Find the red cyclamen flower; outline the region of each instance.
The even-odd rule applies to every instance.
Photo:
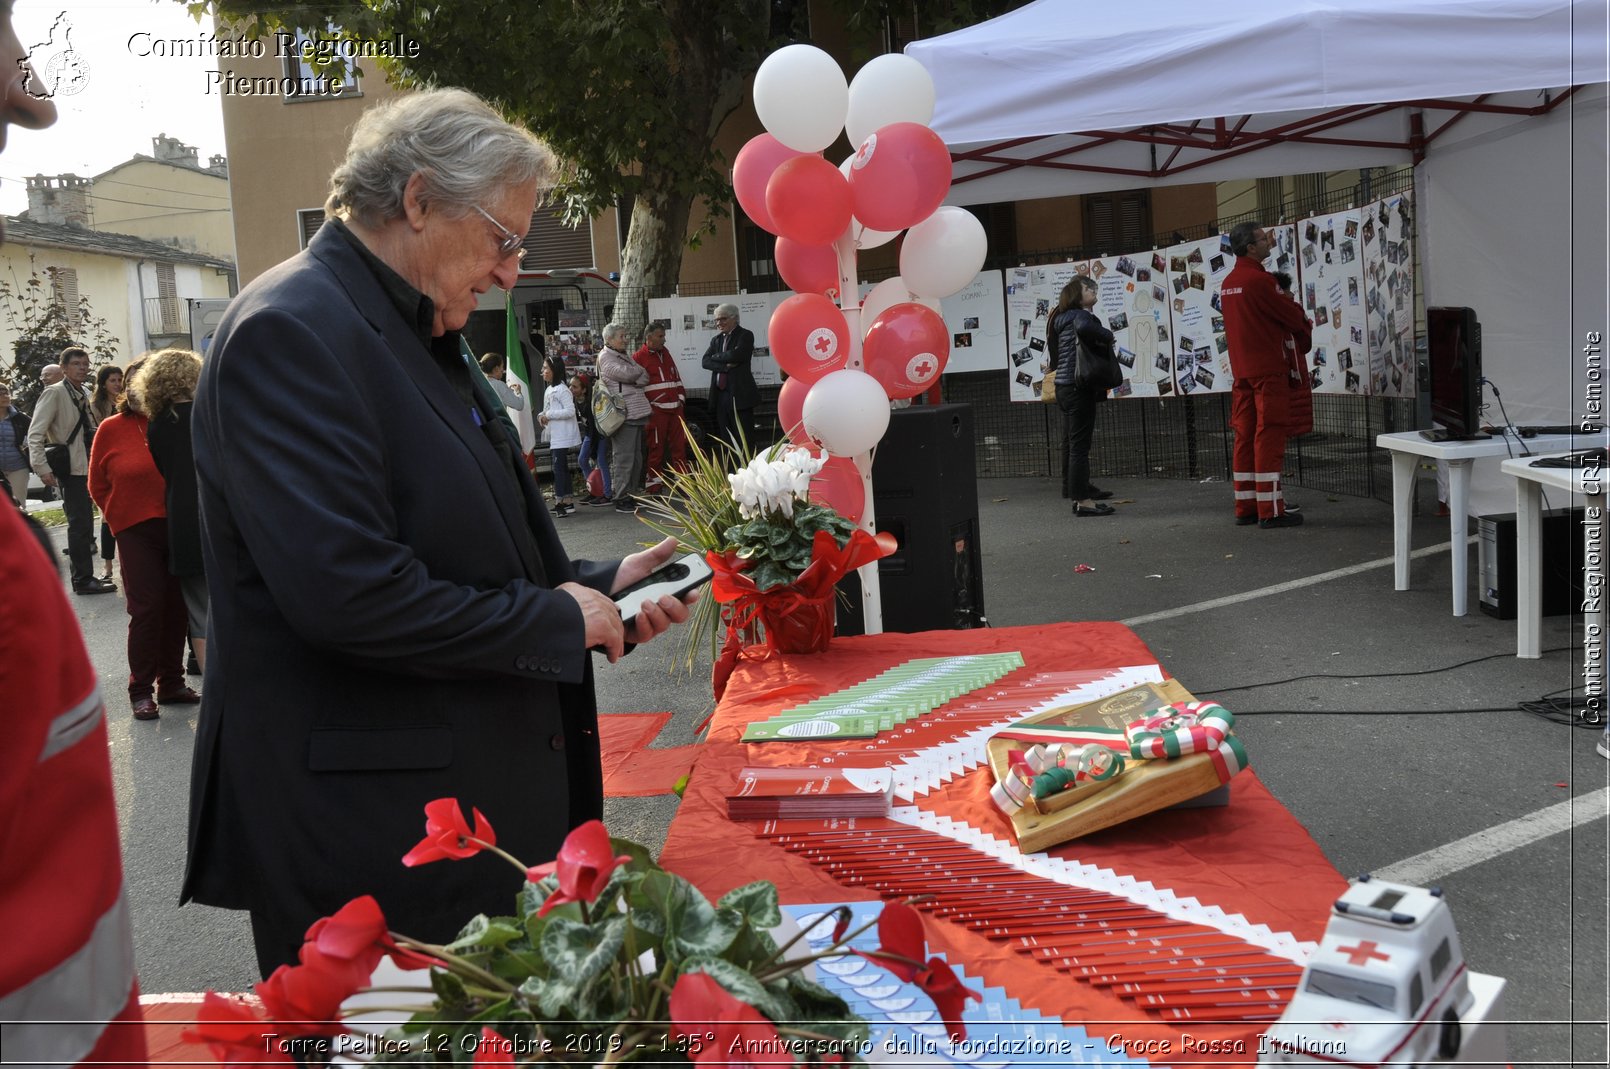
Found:
[[[285,1035],[322,1035],[346,1032],[337,1018],[342,1003],[367,983],[368,975],[358,976],[350,961],[321,955],[314,943],[305,943],[300,954],[302,963],[296,966],[282,965],[265,980],[256,985],[255,990],[271,1018]]]
[[[480,852],[484,845],[495,844],[495,832],[478,809],[474,809],[475,826],[473,835],[480,843],[468,842],[472,834],[457,798],[441,798],[428,803],[424,807],[427,818],[425,838],[403,857],[403,864],[410,867],[444,859],[463,859]]]
[[[608,833],[602,822],[593,819],[572,830],[561,847],[555,861],[527,869],[527,879],[533,884],[550,875],[557,876],[559,887],[544,902],[537,915],[543,916],[556,906],[571,902],[594,902],[602,891],[614,869],[631,861],[630,856],[614,856]]]
[[[512,1054],[513,1046],[508,1040],[489,1027],[483,1026],[479,1040],[476,1045],[473,1066],[511,1066],[515,1064]]]
[[[669,1000],[673,1034],[678,1038],[691,1039],[687,1051],[689,1058],[703,1069],[743,1069],[750,1066],[776,1067],[779,1062],[780,1041],[774,1024],[752,1007],[733,997],[706,973],[687,973],[678,978]],[[714,1039],[704,1038],[713,1031]]]
[[[240,999],[207,992],[193,1027],[183,1030],[179,1037],[186,1043],[207,1045],[219,1063],[227,1067],[269,1064],[294,1064],[282,1045],[265,1040],[265,1035],[279,1030],[257,1015],[256,1008]]]
[[[372,975],[381,958],[389,954],[396,965],[405,970],[425,969],[439,964],[437,959],[400,947],[392,937],[378,903],[370,896],[362,896],[351,901],[335,914],[315,922],[306,933],[306,941],[324,958],[350,961],[354,971],[365,981]],[[304,947],[303,957],[305,962],[309,951]]]
[[[961,1019],[968,999],[981,1000],[981,996],[961,983],[950,966],[937,956],[928,960],[927,967],[916,975],[915,982],[932,1000],[942,1019],[948,1027],[951,1040],[958,1042],[966,1038],[966,1028]]]
[[[921,916],[916,910],[902,902],[890,902],[883,907],[878,920],[879,950],[876,954],[854,951],[860,956],[887,969],[902,980],[912,981],[921,969],[926,947]]]

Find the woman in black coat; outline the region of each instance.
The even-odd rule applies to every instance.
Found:
[[[1069,493],[1074,497],[1073,514],[1080,517],[1112,515],[1116,510],[1100,501],[1113,495],[1097,489],[1089,483],[1089,455],[1094,428],[1096,405],[1106,398],[1106,390],[1074,386],[1079,347],[1111,353],[1115,337],[1090,311],[1097,301],[1097,283],[1086,275],[1076,275],[1063,289],[1048,322],[1049,374],[1054,374],[1057,401],[1067,424],[1067,464]]]
[[[187,611],[189,638],[199,667],[204,670],[208,597],[202,557],[198,491],[191,440],[190,421],[195,391],[201,368],[201,357],[193,351],[178,348],[159,351],[145,363],[135,386],[148,415],[147,441],[154,460],[166,483],[165,502],[168,525],[169,571],[179,579]]]

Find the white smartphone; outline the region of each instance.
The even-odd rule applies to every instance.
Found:
[[[701,552],[694,552],[683,555],[662,566],[640,581],[613,595],[613,600],[621,614],[624,623],[629,626],[635,618],[644,601],[655,601],[664,594],[679,598],[706,582],[712,577],[713,573]]]

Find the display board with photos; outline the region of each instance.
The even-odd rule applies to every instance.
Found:
[[[1351,209],[1305,219],[1298,224],[1300,303],[1313,324],[1313,344],[1308,356],[1313,392],[1364,394],[1368,386],[1368,355],[1363,297],[1364,275],[1361,253],[1361,211]]]
[[[968,285],[956,293],[941,300],[939,311],[950,335],[951,349],[943,374],[999,370],[1008,366],[1008,315],[1004,297],[1002,272],[996,270],[979,272]],[[859,283],[859,299],[863,302],[878,284],[863,281]],[[862,334],[871,324],[863,319]]]
[[[1173,378],[1158,382],[1159,394],[1188,396],[1203,393],[1229,392],[1233,378],[1228,354],[1220,292],[1223,281],[1233,267],[1235,259],[1229,248],[1227,236],[1222,235],[1173,245],[1163,252],[1167,265],[1166,285],[1173,330]]]
[[[1098,285],[1098,300],[1093,312],[1114,334],[1116,355],[1124,371],[1124,381],[1110,393],[1114,397],[1154,397],[1164,394],[1162,387],[1171,377],[1172,330],[1165,253],[1157,251],[1091,259],[1088,272]]]
[[[997,270],[979,272],[965,288],[941,300],[941,314],[951,334],[951,351],[944,373],[995,371],[1007,366],[1008,342],[1008,327],[1003,288],[1003,273]]]
[[[1062,289],[1076,274],[1089,272],[1087,262],[1073,262],[1012,269],[1007,272],[1005,305],[1009,344],[1008,395],[1010,401],[1037,402],[1040,398],[1040,388],[1047,371],[1046,333],[1049,315]]]
[[[715,322],[715,308],[726,302],[739,307],[739,325],[753,332],[755,349],[752,369],[757,385],[777,385],[783,380],[780,370],[771,355],[767,339],[767,327],[775,307],[792,294],[784,292],[718,296],[657,298],[648,300],[649,321],[666,326],[666,344],[685,383],[692,388],[708,388],[711,374],[702,367],[702,357],[719,329]]]
[[[1367,392],[1374,396],[1413,397],[1417,390],[1415,371],[1414,253],[1412,192],[1404,192],[1366,206],[1362,212],[1358,240],[1362,252],[1364,299],[1369,374]]]

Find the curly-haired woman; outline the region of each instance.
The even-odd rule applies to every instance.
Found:
[[[168,569],[179,581],[187,613],[188,634],[199,667],[205,671],[205,640],[208,611],[208,596],[202,558],[198,491],[191,440],[190,418],[202,357],[190,350],[170,347],[155,354],[141,370],[137,396],[148,420],[147,441],[153,458],[166,483],[165,501],[168,529]]]
[[[146,443],[147,420],[138,399],[140,360],[130,365],[131,390],[125,392],[117,413],[98,427],[89,463],[88,490],[121,545],[120,564],[127,611],[130,617],[127,646],[129,666],[128,690],[135,720],[157,719],[159,704],[195,704],[201,699],[185,682],[183,655],[187,616],[179,582],[168,570],[168,527],[165,502],[166,485]]]

